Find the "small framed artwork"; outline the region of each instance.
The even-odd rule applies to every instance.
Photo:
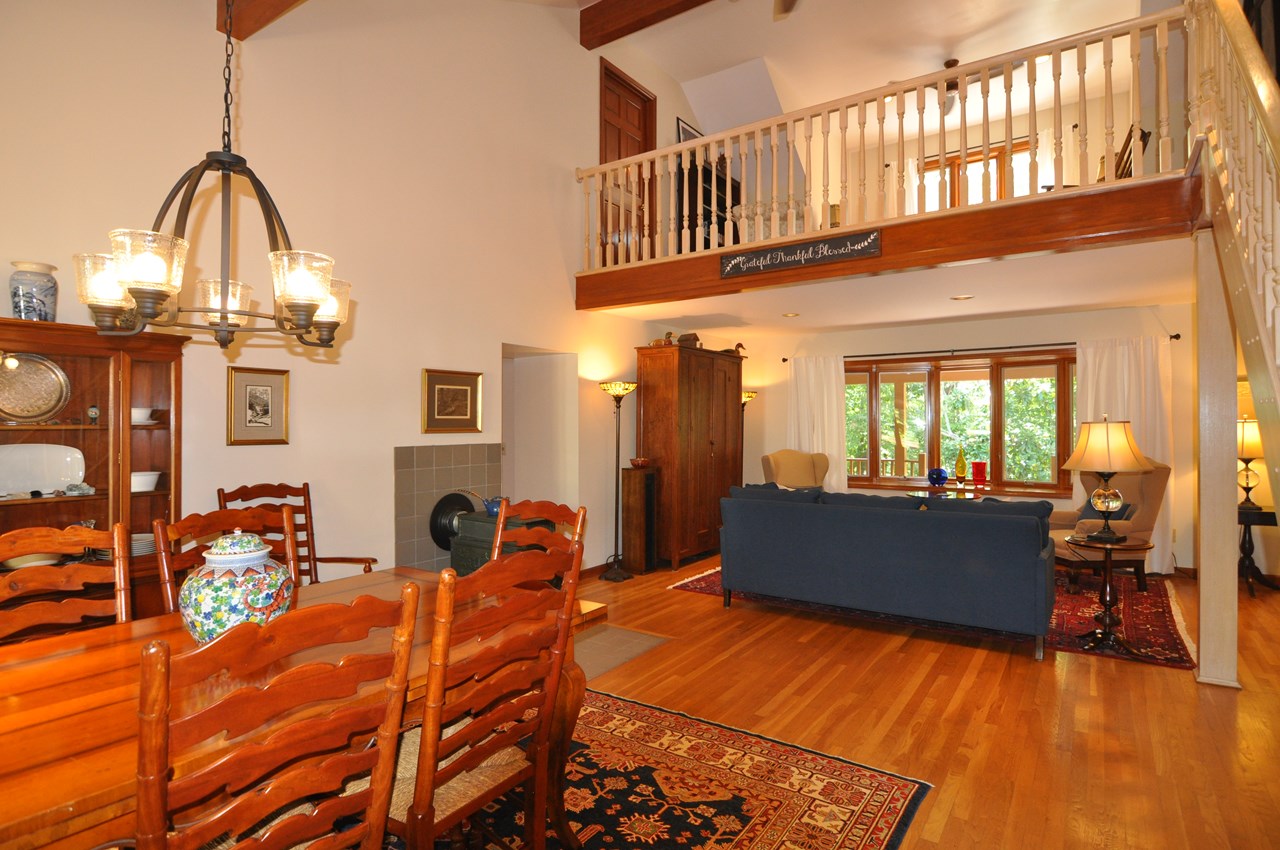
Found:
[[[276,445],[288,443],[288,371],[228,367],[228,406],[227,445]]]
[[[482,428],[481,413],[481,395],[482,373],[424,369],[422,381],[422,433],[480,432]]]
[[[677,127],[677,143],[682,143],[696,139],[701,138],[703,134],[681,118],[676,117]]]

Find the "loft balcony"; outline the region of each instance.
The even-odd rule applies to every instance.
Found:
[[[812,281],[1023,254],[1184,236],[1204,222],[1199,160],[1191,140],[1192,49],[1186,9],[1179,7],[898,83],[578,172],[583,198],[582,258],[575,301],[580,310],[685,300]],[[837,249],[864,241],[869,252],[851,258]]]

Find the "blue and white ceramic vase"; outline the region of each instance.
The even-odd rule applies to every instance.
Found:
[[[205,553],[205,565],[193,571],[184,582],[179,593],[179,609],[188,630],[199,644],[207,643],[234,626],[247,622],[264,624],[291,609],[295,584],[289,569],[270,558],[270,547],[257,535],[236,529],[235,533],[219,537]]]
[[[56,318],[58,283],[52,273],[56,270],[55,266],[43,263],[26,261],[11,261],[16,270],[9,277],[9,285],[12,307],[12,316],[17,319],[54,322]]]

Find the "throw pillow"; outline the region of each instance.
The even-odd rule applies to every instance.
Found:
[[[731,498],[780,501],[802,503],[817,503],[818,499],[822,492],[819,488],[796,490],[786,490],[775,487],[749,486],[747,487],[731,487],[729,494]]]
[[[922,499],[916,497],[904,496],[881,496],[872,494],[856,493],[841,493],[823,492],[818,502],[825,504],[844,505],[863,507],[916,510],[921,506]]]
[[[979,500],[933,499],[930,505],[931,509],[950,512],[1024,516],[1032,516],[1038,520],[1041,534],[1041,546],[1047,546],[1049,541],[1048,519],[1053,509],[1052,503],[1046,500],[1024,501],[1001,501],[990,497]]]
[[[1102,520],[1103,518],[1100,512],[1096,510],[1090,502],[1086,502],[1080,513],[1079,518],[1081,520],[1087,519]],[[1126,520],[1130,518],[1130,514],[1134,507],[1128,503],[1122,503],[1119,509],[1111,514],[1110,520]]]

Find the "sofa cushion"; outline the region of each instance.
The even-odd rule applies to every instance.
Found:
[[[820,488],[811,488],[791,490],[780,488],[776,486],[748,485],[743,487],[731,487],[729,494],[731,498],[738,498],[806,503],[817,503],[822,492]]]
[[[1053,504],[1046,500],[1024,501],[1005,501],[988,497],[980,500],[958,499],[932,499],[928,504],[929,510],[960,513],[969,512],[977,513],[1036,517],[1039,521],[1042,538],[1042,545],[1049,545],[1049,526],[1048,519],[1053,510]]]
[[[918,510],[923,500],[917,497],[905,496],[883,496],[872,494],[823,492],[818,501],[823,504],[878,508]]]

